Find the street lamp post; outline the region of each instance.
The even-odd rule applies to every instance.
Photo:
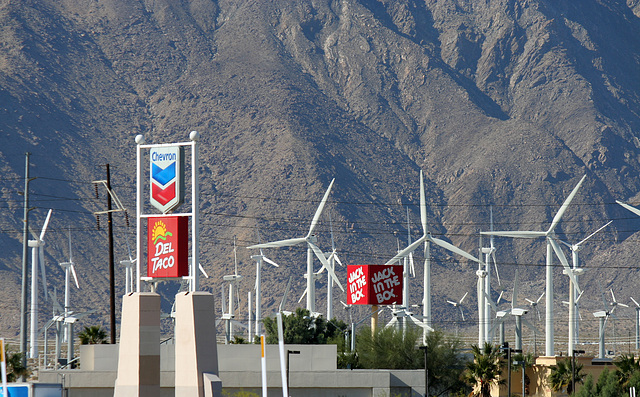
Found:
[[[424,350],[425,366],[425,392],[424,397],[428,397],[429,383],[428,373],[429,373],[427,360],[428,356],[428,346],[424,346],[418,347],[422,350]]]
[[[575,358],[576,354],[583,354],[586,352],[583,350],[573,350],[572,353],[572,393],[575,393]]]

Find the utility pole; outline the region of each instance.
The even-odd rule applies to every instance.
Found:
[[[110,302],[110,323],[111,327],[110,334],[110,344],[116,344],[116,332],[115,328],[116,324],[115,307],[115,295],[114,254],[113,235],[112,212],[112,201],[111,194],[107,194],[108,227],[109,262]],[[110,177],[110,165],[106,163],[106,186],[108,191],[111,192]]]
[[[26,369],[27,361],[26,357],[27,351],[27,341],[26,337],[27,321],[27,279],[28,273],[27,269],[28,255],[28,214],[30,210],[29,206],[28,191],[28,186],[31,179],[29,177],[29,162],[30,152],[25,152],[25,182],[23,196],[24,194],[23,237],[22,275],[21,286],[21,298],[20,329],[20,348],[22,364]],[[25,382],[25,376],[23,375],[21,380]]]
[[[112,191],[110,181],[110,165],[106,163],[106,180],[97,180],[92,182],[96,185],[96,198],[98,198],[98,184],[103,184],[107,190],[107,210],[94,212],[94,215],[98,216],[106,213],[108,218],[108,235],[109,257],[109,273],[110,295],[110,321],[111,325],[110,336],[110,344],[116,344],[116,327],[115,304],[115,286],[113,240],[113,227],[112,212],[119,211],[124,211],[126,216],[126,210],[123,206],[117,195]],[[117,208],[113,210],[112,205],[114,200]]]

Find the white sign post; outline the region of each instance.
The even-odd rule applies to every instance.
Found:
[[[5,347],[4,338],[0,338],[0,366],[2,381],[2,392],[4,397],[8,397],[7,390],[7,379],[6,364]]]
[[[145,144],[144,136],[140,135],[136,136],[137,152],[137,171],[136,200],[137,204],[136,217],[136,292],[141,292],[141,263],[147,263],[142,261],[143,244],[146,239],[142,235],[142,219],[163,216],[159,214],[146,214],[144,210],[143,193],[143,185],[144,175],[142,163],[142,149],[149,149],[150,161],[149,187],[150,191],[150,203],[164,214],[176,208],[182,201],[183,182],[182,178],[183,160],[182,151],[185,146],[191,147],[191,212],[171,214],[177,216],[191,216],[191,259],[189,275],[189,291],[191,292],[199,290],[199,193],[198,172],[199,168],[198,155],[198,143],[199,135],[198,131],[192,131],[189,136],[190,141],[186,142],[167,144]]]

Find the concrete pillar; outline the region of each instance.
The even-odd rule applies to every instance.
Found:
[[[196,291],[194,292],[183,292],[176,295],[175,304],[175,396],[186,397],[196,397],[221,396],[222,385],[218,375],[218,363],[214,306],[214,298],[212,294],[206,292]]]
[[[155,397],[160,395],[160,297],[157,293],[143,292],[127,294],[123,298],[122,322],[121,326],[117,377],[114,390],[114,397]]]

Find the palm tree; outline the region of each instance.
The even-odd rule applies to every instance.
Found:
[[[569,395],[573,392],[572,387],[573,378],[572,373],[572,365],[570,359],[567,359],[560,361],[555,365],[550,367],[551,372],[548,378],[550,386],[553,391],[560,392],[565,389],[567,394]],[[586,374],[582,372],[583,364],[575,363],[575,383],[582,383]]]
[[[80,339],[81,344],[85,345],[86,344],[106,344],[107,332],[100,326],[95,326],[87,327],[85,326],[83,331],[78,334],[78,338]]]
[[[501,358],[500,350],[498,346],[486,342],[481,349],[478,345],[472,345],[472,351],[474,358],[473,362],[468,362],[466,371],[463,375],[463,379],[469,384],[473,386],[479,386],[479,391],[474,394],[475,396],[486,397],[490,397],[491,386],[494,385],[504,384],[504,380],[499,380],[502,370],[503,365]]]
[[[23,359],[23,353],[11,351],[11,350],[7,344],[7,350],[5,355],[6,359],[6,364],[7,382],[13,382],[17,381],[20,377],[28,377],[30,373],[29,369],[25,366],[23,366],[22,357]]]
[[[622,390],[627,390],[629,381],[633,374],[640,371],[640,358],[637,362],[633,355],[622,354],[619,358],[614,361],[614,363],[616,366],[615,375],[617,379],[618,383],[622,388]]]

